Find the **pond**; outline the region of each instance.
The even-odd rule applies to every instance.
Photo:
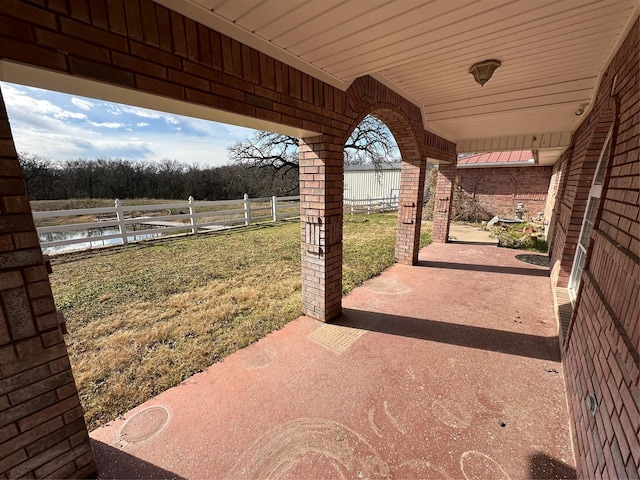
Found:
[[[119,234],[119,229],[115,226],[110,228],[96,228],[61,232],[43,233],[39,234],[39,239],[43,247],[43,253],[47,254],[62,253],[73,251],[84,250],[99,247],[119,245],[123,243],[121,238],[110,238],[106,239],[96,238],[92,240],[92,237],[98,237]],[[152,233],[146,233],[142,232],[130,232],[127,237],[129,242],[133,242],[161,237],[162,233],[158,232]],[[86,238],[87,242],[80,242],[67,245],[49,246],[48,248],[44,243],[71,240],[83,239]]]

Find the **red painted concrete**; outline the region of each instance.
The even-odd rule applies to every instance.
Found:
[[[322,329],[354,334],[352,328],[338,328],[303,317],[159,396],[91,434],[101,478],[165,477],[204,478],[403,478],[564,478],[574,473],[561,363],[547,269],[520,262],[514,256],[521,252],[494,247],[458,244],[432,244],[421,252],[419,266],[396,265],[343,299],[345,314],[338,322],[365,329],[342,355],[312,340]],[[145,414],[133,416],[151,407],[162,407],[169,413],[166,417],[156,410],[147,416],[154,425],[144,425]]]

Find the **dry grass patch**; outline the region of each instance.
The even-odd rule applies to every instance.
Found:
[[[88,254],[54,257],[51,279],[57,306],[65,312],[69,332],[66,338],[76,379],[90,429],[99,426],[284,325],[301,314],[300,243],[300,223],[285,223],[278,225],[194,237],[171,239]],[[360,215],[354,222],[345,222],[344,289],[346,293],[368,278],[376,275],[393,263],[396,214]],[[423,243],[430,239],[425,233]]]

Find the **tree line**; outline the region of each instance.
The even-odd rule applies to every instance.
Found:
[[[252,197],[294,195],[298,193],[298,171],[294,170],[272,175],[246,165],[235,164],[216,167],[206,167],[191,165],[168,159],[157,162],[144,162],[118,158],[84,159],[55,162],[42,156],[20,152],[19,159],[30,200],[50,200],[80,198],[138,198],[185,199],[191,196],[198,200],[220,200],[241,198],[245,193]]]
[[[181,163],[175,160],[165,159],[159,162],[141,162],[124,159],[79,159],[62,162],[54,162],[42,156],[22,152],[19,157],[30,198],[34,200],[52,200],[78,198],[138,198],[185,199],[191,196],[198,200],[220,200],[241,198],[245,193],[254,198],[272,196],[297,195],[299,190],[298,138],[271,132],[257,131],[241,142],[236,142],[227,148],[231,164],[217,167],[203,167]],[[392,134],[384,123],[376,117],[367,116],[354,130],[344,145],[344,164],[358,164],[369,163],[378,168],[385,163],[397,161],[398,148]]]

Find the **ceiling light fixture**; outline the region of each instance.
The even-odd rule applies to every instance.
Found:
[[[575,113],[576,116],[580,116],[584,114],[585,108],[586,108],[588,104],[584,103],[586,104],[582,104],[579,108]]]
[[[473,75],[476,82],[482,86],[491,78],[494,72],[497,68],[501,66],[501,62],[498,60],[490,59],[475,64],[470,67],[469,73]]]

